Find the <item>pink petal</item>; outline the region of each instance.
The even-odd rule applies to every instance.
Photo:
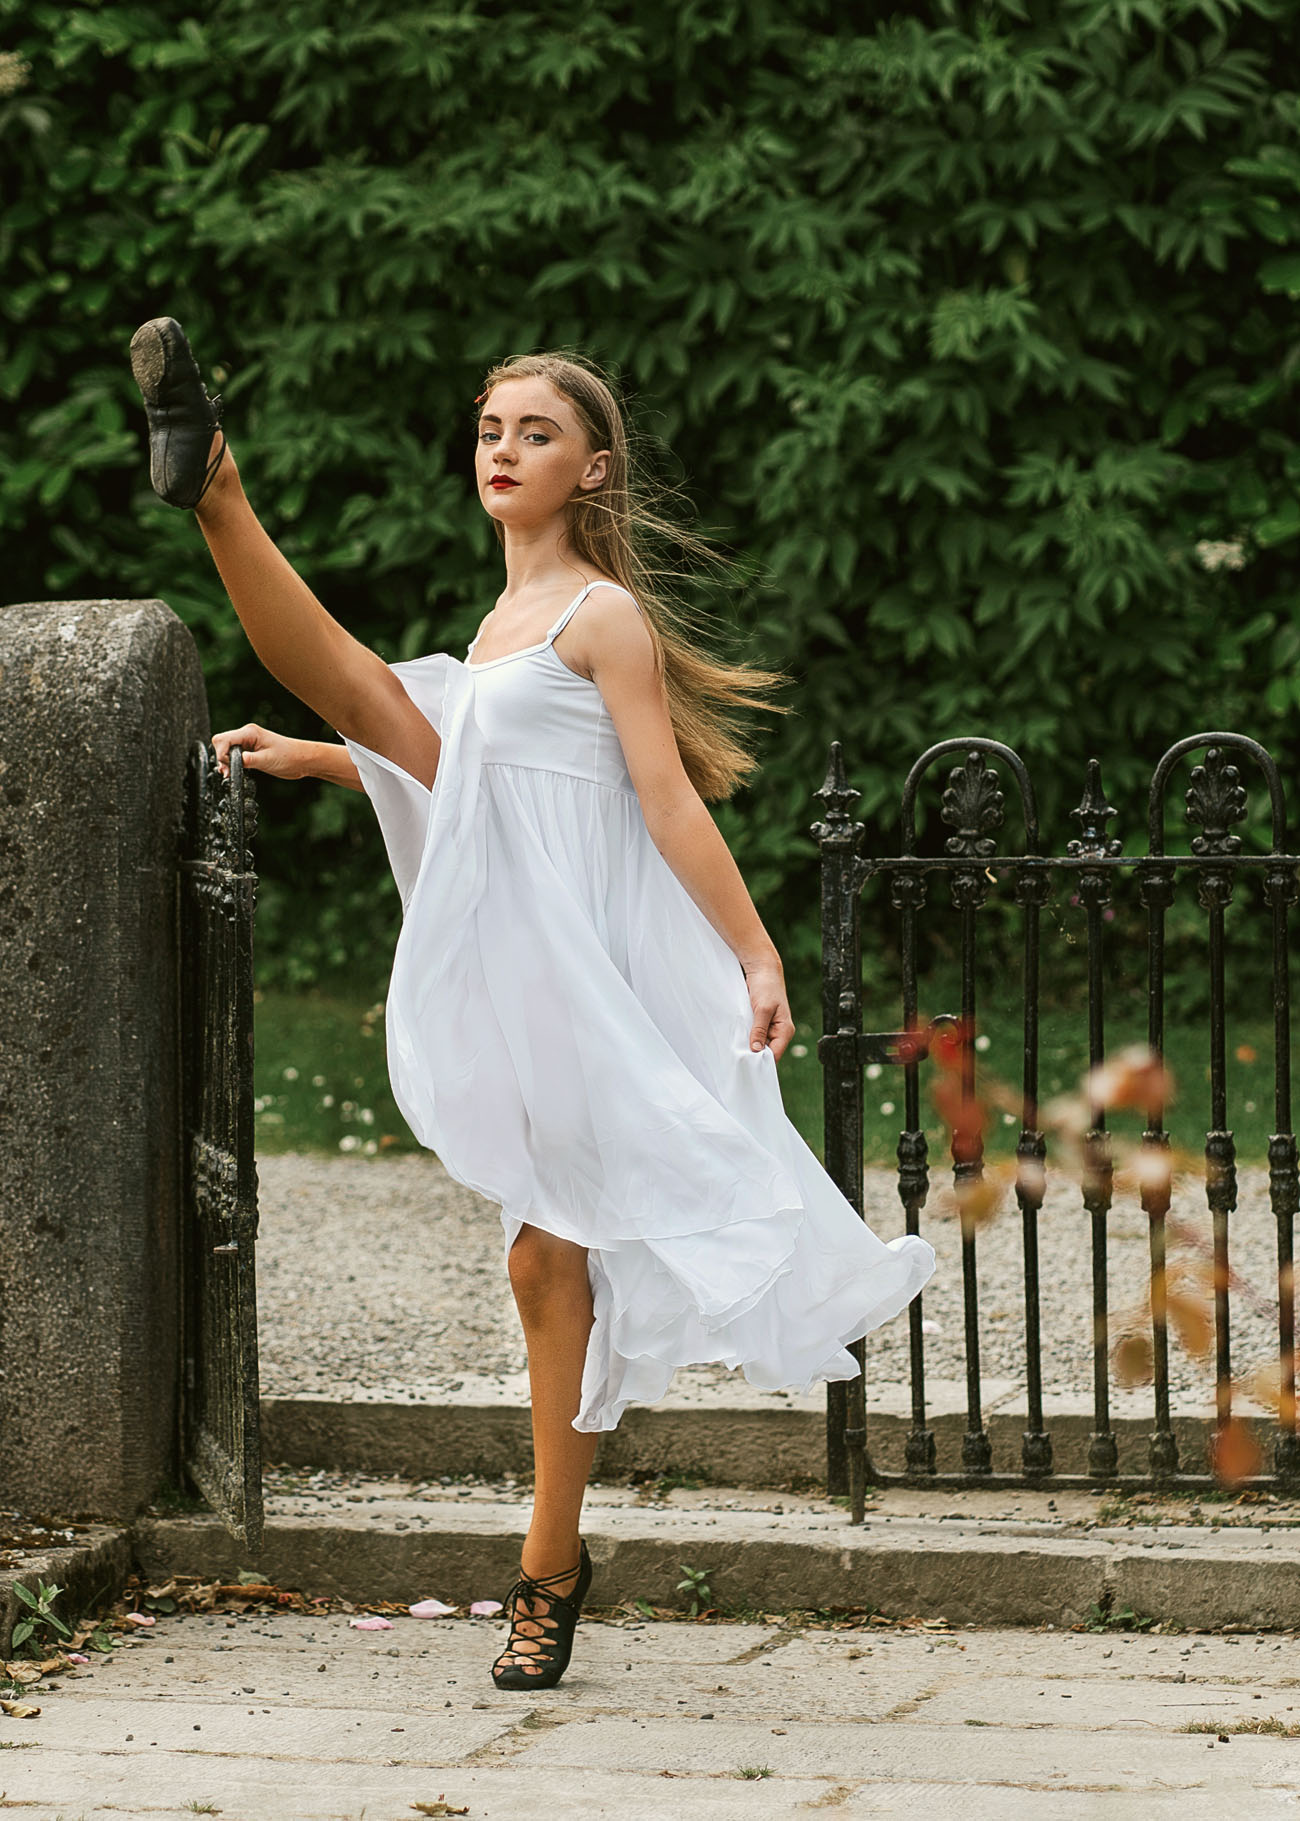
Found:
[[[393,1628],[391,1621],[383,1617],[377,1616],[367,1616],[358,1618],[354,1618],[349,1621],[352,1628],[375,1631]]]
[[[437,1599],[428,1599],[412,1605],[407,1609],[412,1617],[423,1619],[433,1619],[451,1615],[457,1610],[455,1606],[447,1604]]]
[[[473,1602],[468,1609],[471,1617],[494,1616],[503,1610],[502,1602],[492,1599]]]
[[[78,1665],[86,1665],[90,1660],[86,1655],[74,1652],[69,1654],[68,1658],[69,1662]]]
[[[138,1627],[152,1627],[157,1623],[154,1616],[131,1611],[125,1615],[126,1621]]]

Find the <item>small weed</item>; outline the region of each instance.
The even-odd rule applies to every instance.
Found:
[[[0,1751],[9,1751],[31,1749],[38,1743],[34,1740],[17,1741],[13,1740],[0,1740]]]
[[[1125,1631],[1143,1632],[1150,1629],[1159,1622],[1154,1616],[1137,1614],[1129,1605],[1113,1611],[1103,1604],[1092,1604],[1085,1617],[1083,1628],[1090,1632]]]
[[[30,1656],[40,1656],[44,1654],[52,1633],[63,1639],[71,1638],[70,1628],[53,1611],[54,1602],[64,1590],[58,1586],[38,1581],[38,1591],[35,1595],[21,1581],[13,1584],[13,1594],[28,1610],[28,1615],[14,1624],[11,1641],[14,1648],[26,1647]]]
[[[702,1478],[693,1473],[669,1472],[659,1475],[655,1483],[655,1496],[662,1498],[675,1490],[701,1490]]]
[[[696,1617],[714,1604],[713,1595],[708,1581],[709,1569],[694,1568],[684,1563],[680,1563],[684,1578],[677,1585],[676,1591],[685,1593],[690,1599],[689,1616]]]
[[[738,1768],[736,1774],[738,1778],[748,1780],[756,1780],[769,1778],[774,1774],[769,1766],[743,1766]]]
[[[991,1723],[983,1719],[975,1718],[969,1718],[964,1721],[965,1726],[976,1727],[988,1727]]]
[[[222,1809],[211,1803],[200,1803],[196,1800],[192,1800],[184,1805],[185,1812],[207,1815],[216,1815],[222,1813]]]

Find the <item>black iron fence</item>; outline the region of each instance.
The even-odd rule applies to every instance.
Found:
[[[897,1147],[897,1187],[908,1233],[918,1233],[932,1175],[923,1112],[923,1078],[942,1035],[949,1086],[959,1107],[979,1108],[976,1068],[982,917],[993,889],[1009,884],[1022,943],[1023,1073],[1017,1087],[1014,1193],[1022,1235],[1026,1419],[1017,1471],[996,1476],[982,1404],[977,1196],[987,1166],[979,1117],[948,1120],[955,1215],[960,1224],[966,1411],[958,1461],[941,1460],[928,1418],[922,1296],[908,1310],[911,1412],[902,1471],[886,1473],[868,1452],[865,1377],[828,1387],[828,1452],[830,1489],[848,1493],[859,1517],[867,1479],[1059,1485],[1121,1482],[1112,1419],[1107,1243],[1115,1165],[1104,1094],[1090,1089],[1077,1149],[1080,1212],[1089,1221],[1092,1274],[1092,1428],[1084,1474],[1055,1473],[1052,1436],[1044,1417],[1038,1223],[1052,1157],[1040,1110],[1040,924],[1059,887],[1082,908],[1085,929],[1087,1052],[1094,1084],[1107,1057],[1107,935],[1112,895],[1122,879],[1133,879],[1145,919],[1147,1034],[1150,1053],[1163,1058],[1166,1038],[1166,926],[1179,887],[1193,886],[1205,927],[1209,1106],[1204,1139],[1204,1187],[1212,1229],[1212,1310],[1216,1408],[1209,1461],[1181,1462],[1170,1406],[1166,1224],[1171,1202],[1165,1076],[1149,1067],[1139,1154],[1154,1166],[1138,1172],[1149,1233],[1150,1377],[1154,1420],[1142,1484],[1206,1486],[1233,1422],[1230,1233],[1237,1196],[1237,1155],[1228,1107],[1225,913],[1239,883],[1255,881],[1267,911],[1272,1004],[1274,1119],[1267,1150],[1270,1207],[1276,1224],[1277,1421],[1269,1470],[1250,1476],[1251,1483],[1300,1484],[1300,1440],[1296,1422],[1293,1234],[1300,1193],[1291,1106],[1288,917],[1297,896],[1300,856],[1288,852],[1284,797],[1276,765],[1266,750],[1243,735],[1203,732],[1170,747],[1150,780],[1144,851],[1123,853],[1095,760],[1074,819],[1078,831],[1060,853],[1044,853],[1030,774],[1015,751],[991,739],[955,739],[932,746],[911,768],[901,794],[901,852],[869,859],[838,743],[833,746],[816,833],[822,864],[825,1151],[827,1168],[858,1211],[863,1212],[864,1069],[873,1062],[902,1071],[903,1120]],[[897,929],[902,1013],[896,1031],[864,1032],[861,951],[862,897],[872,882],[887,893]],[[918,953],[927,918],[954,921],[960,1003],[924,1021],[918,999]],[[938,852],[918,852],[917,798],[947,759],[939,816],[949,832]],[[1166,799],[1179,766],[1198,754],[1185,789],[1188,852],[1166,852]],[[1269,838],[1248,851],[1236,829],[1247,820],[1248,801],[1238,762],[1246,763],[1267,794]],[[1023,837],[1018,852],[1003,849],[1004,777],[1018,797]]]
[[[223,778],[206,744],[196,744],[191,754],[180,896],[183,1112],[186,1165],[181,1259],[184,1363],[182,1454],[187,1472],[235,1537],[251,1551],[259,1548],[263,1523],[260,1444],[255,1255],[258,1214],[254,1137],[254,1024],[252,947],[256,881],[251,845],[256,827],[256,802],[237,747],[231,748],[229,780]]]

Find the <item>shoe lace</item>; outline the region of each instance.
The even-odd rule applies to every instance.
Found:
[[[522,1572],[507,1594],[502,1606],[510,1615],[511,1628],[507,1645],[497,1663],[504,1663],[513,1656],[525,1663],[542,1663],[554,1641],[555,1605],[572,1605],[573,1590],[564,1595],[557,1591],[557,1584],[573,1578],[575,1589],[582,1565],[580,1560],[576,1567],[546,1576],[530,1576]],[[518,1613],[520,1599],[544,1602],[545,1610],[539,1613]],[[536,1633],[519,1632],[520,1619],[537,1628]],[[516,1642],[517,1634],[521,1642],[532,1647],[522,1651]]]

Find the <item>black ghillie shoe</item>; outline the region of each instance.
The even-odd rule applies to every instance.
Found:
[[[158,318],[143,324],[129,343],[132,370],[143,396],[149,429],[150,477],[155,492],[168,504],[186,509],[198,505],[214,478],[226,448],[224,435],[216,456],[208,459],[212,438],[221,421],[221,400],[207,394],[186,336],[174,318]]]
[[[508,1647],[492,1665],[492,1679],[498,1688],[512,1690],[547,1689],[556,1686],[568,1667],[576,1624],[592,1578],[592,1563],[583,1540],[575,1585],[567,1596],[551,1591],[555,1584],[569,1579],[574,1569],[537,1579],[522,1574],[507,1595],[504,1604],[512,1622]],[[532,1612],[519,1612],[520,1599],[528,1601]],[[521,1665],[534,1663],[540,1666],[536,1671]],[[532,1648],[519,1649],[517,1639]]]

